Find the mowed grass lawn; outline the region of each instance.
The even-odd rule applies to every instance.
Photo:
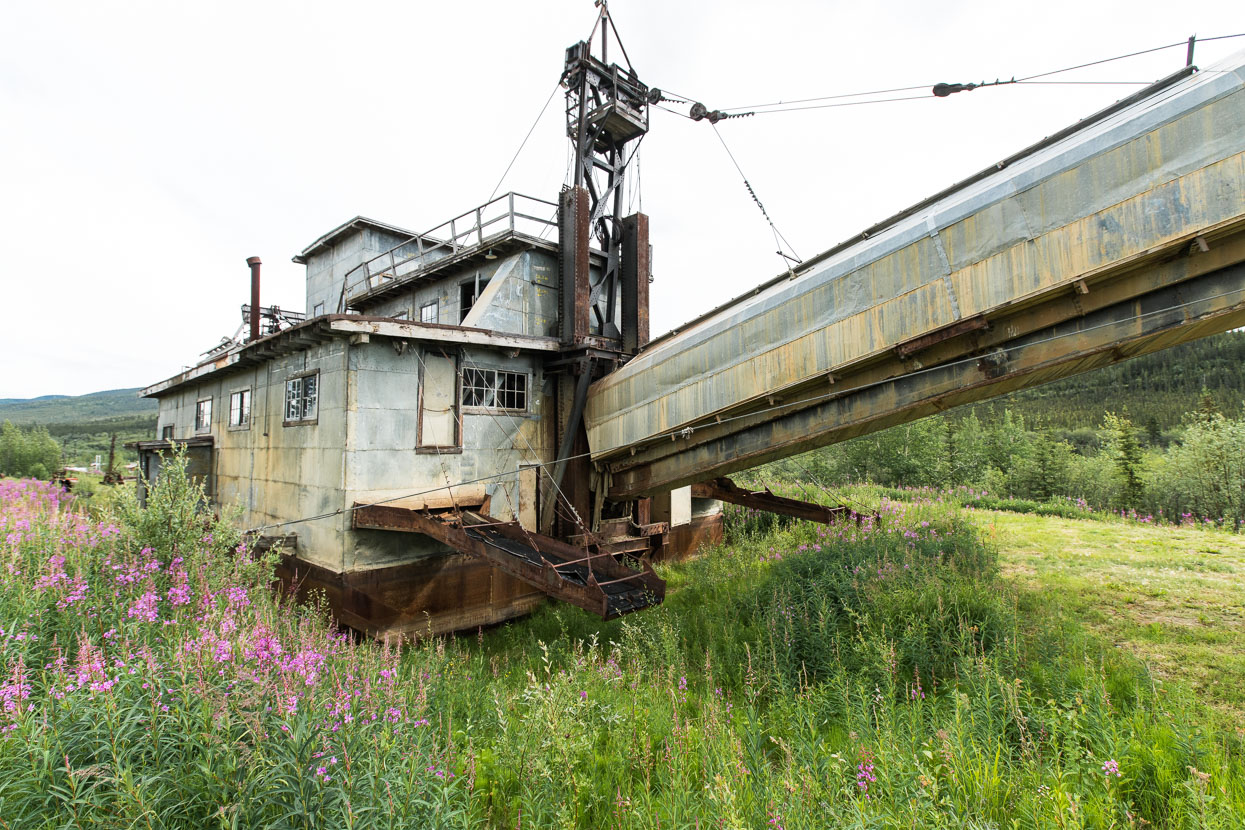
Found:
[[[1238,730],[1245,721],[1245,535],[1190,529],[981,511],[977,513],[984,534],[999,547],[1001,571],[1021,590],[1023,599],[1085,626],[1145,661],[1155,678],[1177,680],[1192,689],[1206,703],[1221,711]]]

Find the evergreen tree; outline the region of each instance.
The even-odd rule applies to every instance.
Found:
[[[1143,456],[1138,429],[1127,416],[1119,416],[1109,412],[1104,419],[1104,426],[1111,435],[1113,457],[1116,475],[1119,483],[1119,506],[1125,509],[1134,509],[1140,506],[1144,493],[1142,474]]]

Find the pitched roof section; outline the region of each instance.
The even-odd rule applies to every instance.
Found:
[[[356,216],[318,238],[292,260],[297,264],[305,264],[306,258],[320,252],[323,248],[331,247],[336,240],[347,233],[358,228],[370,227],[400,236],[413,238],[417,235],[411,231],[362,216]]]

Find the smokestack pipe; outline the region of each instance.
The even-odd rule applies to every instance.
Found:
[[[246,259],[251,271],[250,331],[249,341],[257,340],[260,335],[260,268],[262,263],[260,257],[254,256]]]

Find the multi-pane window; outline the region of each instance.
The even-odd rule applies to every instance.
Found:
[[[325,305],[322,301],[313,305],[313,317],[318,317],[324,315]]]
[[[396,312],[392,315],[392,319],[400,320],[404,320],[408,319],[408,309],[403,309]]]
[[[527,375],[523,373],[489,369],[465,369],[463,373],[462,402],[464,406],[473,407],[527,411]]]
[[[212,398],[209,398],[197,401],[195,415],[195,432],[202,432],[210,430],[211,424]]]
[[[316,419],[318,392],[318,372],[289,379],[286,384],[285,423],[295,423]]]
[[[244,427],[249,426],[250,416],[251,396],[250,389],[233,392],[230,397],[229,427]]]
[[[430,323],[434,324],[438,322],[438,304],[434,302],[420,306],[420,322],[425,323]]]

